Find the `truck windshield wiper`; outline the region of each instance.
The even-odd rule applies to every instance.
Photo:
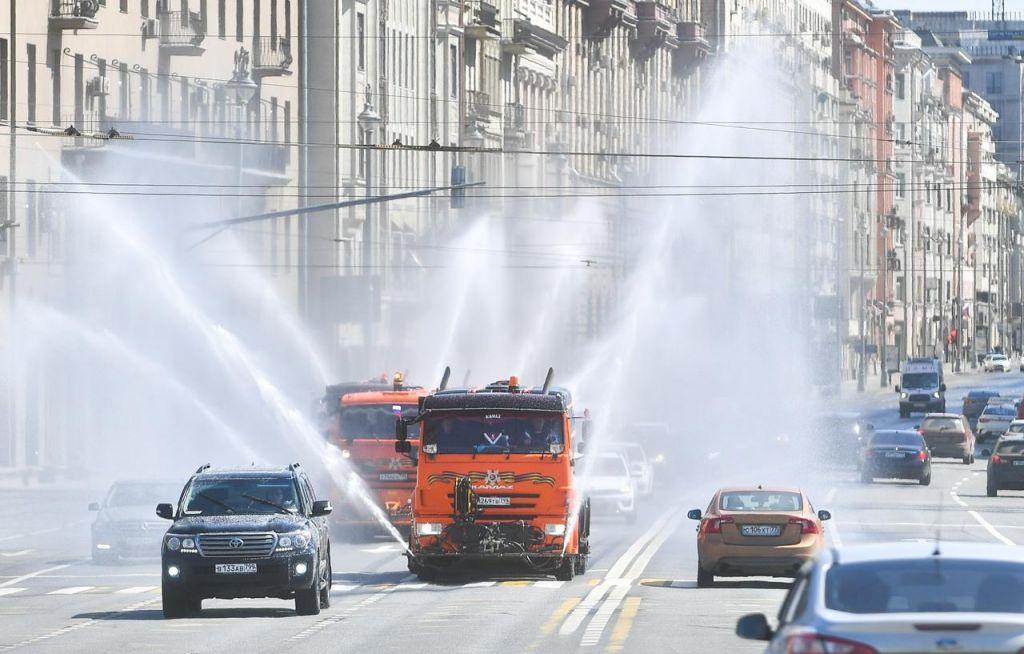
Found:
[[[290,515],[294,512],[283,506],[262,498],[246,493],[242,493],[241,496],[246,498],[272,507],[277,509],[281,512]]]
[[[236,513],[235,509],[226,503],[203,492],[197,492],[196,495],[197,497],[201,497],[214,503],[222,507],[226,510],[232,513]]]

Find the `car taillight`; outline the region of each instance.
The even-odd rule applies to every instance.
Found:
[[[1001,457],[997,454],[993,454],[990,458],[991,463],[995,465],[999,465],[1003,462]]]
[[[703,533],[708,534],[720,534],[722,524],[729,524],[734,523],[734,519],[729,516],[718,518],[712,518],[705,520],[702,524]]]
[[[798,524],[801,528],[801,534],[818,534],[820,531],[817,523],[812,520],[803,518],[791,518],[789,521],[790,524]]]
[[[877,654],[876,650],[872,647],[858,642],[822,635],[805,633],[790,636],[785,640],[785,654]]]
[[[926,451],[922,450],[918,452],[917,458],[922,462],[927,460],[928,455]]]

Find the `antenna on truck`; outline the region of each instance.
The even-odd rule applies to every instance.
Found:
[[[449,379],[451,374],[451,370],[449,366],[446,366],[438,390],[441,391],[445,390],[447,387]]]
[[[554,372],[553,367],[549,367],[543,386],[540,393],[545,395],[548,393],[553,377]]]

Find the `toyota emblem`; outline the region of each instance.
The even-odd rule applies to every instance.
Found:
[[[231,548],[235,549],[240,548],[244,545],[244,541],[240,538],[234,537],[228,543]]]

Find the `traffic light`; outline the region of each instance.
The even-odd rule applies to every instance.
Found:
[[[464,165],[453,165],[451,173],[451,186],[456,187],[460,187],[466,183],[466,170]],[[461,188],[452,188],[451,193],[451,200],[450,205],[452,209],[460,209],[465,207],[465,187]]]

